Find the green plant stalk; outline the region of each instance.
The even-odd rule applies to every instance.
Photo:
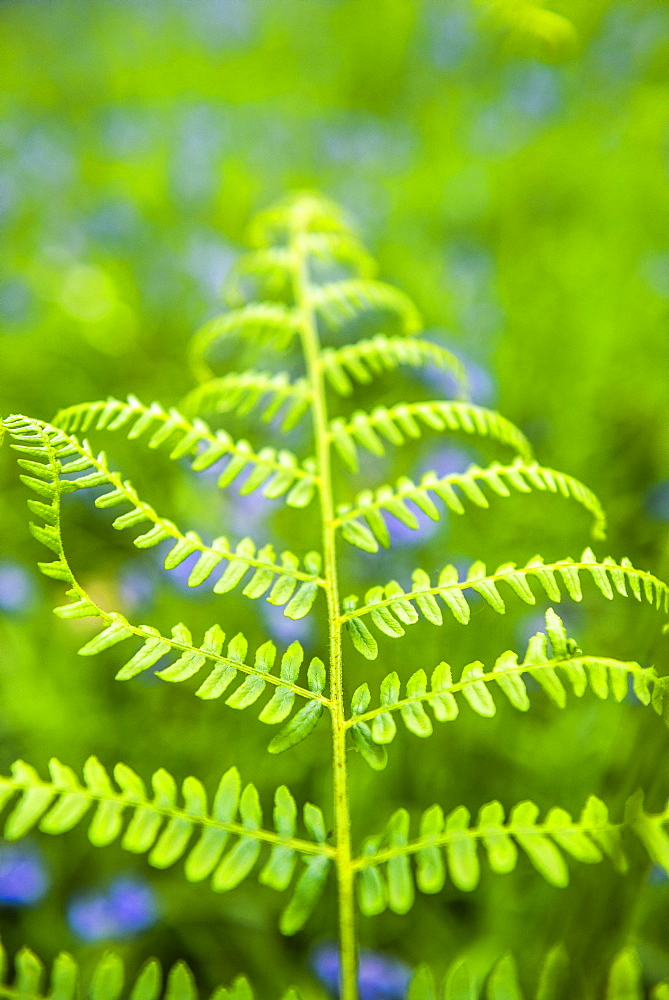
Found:
[[[352,862],[351,827],[348,781],[341,631],[342,627],[336,552],[336,534],[330,456],[331,447],[324,380],[320,359],[320,347],[311,297],[306,255],[301,244],[301,228],[298,222],[290,240],[295,262],[295,301],[301,317],[300,330],[308,379],[312,393],[311,407],[317,460],[324,561],[324,572],[328,612],[330,704],[333,744],[333,783],[336,847],[335,861],[337,872],[339,920],[340,974],[340,1000],[357,1000],[357,950],[355,920],[354,870]]]

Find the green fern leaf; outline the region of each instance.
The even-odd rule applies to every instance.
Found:
[[[495,27],[503,30],[515,45],[519,45],[525,50],[538,51],[540,55],[552,59],[563,59],[573,54],[578,44],[578,33],[572,21],[567,17],[532,0],[477,0],[477,5],[481,8],[484,18]]]
[[[641,965],[634,949],[629,947],[618,954],[611,968],[607,985],[606,1000],[643,1000],[642,973]]]
[[[415,972],[411,980],[407,996],[407,1000],[437,1000],[438,996],[437,990],[433,973],[427,966],[421,965]]]
[[[358,448],[362,446],[374,454],[381,455],[386,451],[384,441],[397,446],[420,437],[426,429],[456,432],[487,438],[514,449],[526,463],[530,463],[532,456],[529,442],[517,427],[494,411],[460,401],[431,401],[410,404],[402,403],[390,407],[380,406],[368,413],[361,410],[354,412],[348,420],[337,418],[330,423],[330,437],[344,464],[352,471],[358,471]],[[538,488],[550,488],[547,483],[542,482]],[[521,478],[521,485],[517,487],[522,490],[525,485]],[[514,473],[506,473],[510,478]]]
[[[282,753],[304,741],[315,728],[323,712],[323,703],[318,701],[309,701],[304,707],[300,709],[282,729],[270,742],[268,749],[270,753],[277,754]]]
[[[192,339],[189,354],[190,363],[194,373],[200,381],[206,381],[215,374],[209,359],[218,341],[234,337],[241,337],[254,340],[263,344],[272,344],[277,351],[285,350],[299,330],[299,316],[295,311],[282,304],[264,302],[245,305],[215,317],[203,326]]]
[[[292,290],[293,256],[289,248],[282,246],[272,246],[241,254],[232,265],[225,279],[223,287],[223,299],[230,308],[239,308],[255,302],[275,302],[292,305]]]
[[[32,767],[19,760],[11,767],[11,777],[0,779],[0,804],[13,804],[5,823],[4,838],[16,841],[36,828],[51,835],[68,832],[92,811],[88,832],[89,840],[96,846],[106,846],[120,839],[123,849],[147,856],[151,866],[166,869],[184,858],[186,878],[196,882],[211,876],[214,891],[229,891],[246,878],[254,868],[263,847],[276,847],[328,863],[311,869],[313,877],[317,868],[323,883],[333,851],[320,834],[315,841],[295,837],[293,824],[286,830],[286,788],[276,791],[275,809],[276,832],[264,827],[257,791],[252,784],[242,788],[238,772],[234,767],[223,776],[210,811],[205,790],[197,779],[190,777],[183,782],[181,805],[176,782],[165,770],[157,771],[152,778],[153,793],[150,798],[139,776],[123,763],[114,768],[114,781],[96,758],[89,758],[84,767],[83,784],[70,769],[53,759],[50,764],[50,780],[43,781]],[[298,913],[306,912],[306,899],[315,901],[315,887],[310,880],[298,892],[288,923],[297,929]],[[307,813],[313,831],[312,806]],[[228,850],[230,837],[237,838]],[[277,884],[265,878],[266,884]]]
[[[303,244],[304,252],[313,271],[317,271],[315,280],[318,284],[319,264],[327,275],[329,269],[340,271],[342,277],[370,279],[376,275],[376,263],[351,231],[331,231],[313,232],[305,234]]]
[[[577,822],[563,809],[551,809],[543,822],[539,822],[539,809],[533,802],[524,801],[512,808],[507,822],[500,802],[491,802],[481,808],[476,823],[471,825],[469,811],[462,805],[445,817],[440,807],[434,806],[423,813],[418,839],[409,840],[409,817],[405,810],[398,810],[390,819],[382,837],[368,839],[364,851],[353,863],[360,881],[358,899],[363,908],[370,901],[378,908],[379,898],[362,887],[362,872],[371,866],[380,866],[388,886],[387,905],[396,913],[406,913],[413,903],[414,879],[421,892],[440,892],[446,873],[456,888],[467,893],[476,888],[480,879],[479,844],[483,847],[488,865],[494,873],[505,874],[515,869],[521,851],[544,880],[557,887],[565,887],[570,879],[564,854],[581,863],[599,863],[606,855],[619,871],[624,871],[626,864],[621,845],[621,833],[628,828],[638,833],[638,816],[617,824],[610,822],[605,804],[591,797]],[[669,821],[669,809],[647,819],[658,828]],[[414,857],[415,875],[409,862]]]
[[[536,598],[528,585],[530,580],[536,580],[551,600],[559,601],[563,598],[556,574],[560,575],[568,595],[574,601],[581,601],[580,573],[587,570],[603,597],[613,599],[615,591],[622,596],[628,596],[627,583],[637,602],[644,599],[666,614],[669,610],[669,587],[647,572],[635,569],[626,557],[618,564],[609,557],[599,562],[590,549],[586,549],[578,563],[568,558],[548,565],[537,556],[520,569],[511,563],[500,566],[490,575],[481,562],[473,563],[465,580],[459,580],[456,568],[448,565],[441,572],[436,585],[427,586],[424,570],[414,573],[414,588],[406,592],[394,581],[382,588],[375,587],[366,592],[364,604],[359,608],[356,596],[346,599],[341,620],[352,636],[363,623],[360,619],[368,615],[379,628],[379,612],[408,624],[420,617],[414,607],[414,601],[425,618],[434,621],[421,602],[432,597],[441,597],[458,622],[468,624],[470,609],[463,592],[469,588],[480,594],[497,613],[505,613],[505,602],[496,587],[505,582],[524,603],[535,604]],[[365,655],[375,659],[374,647],[367,642]],[[386,634],[393,634],[388,628]]]
[[[302,378],[291,381],[285,373],[276,374],[247,371],[242,373],[230,373],[220,378],[207,381],[186,395],[181,403],[181,410],[187,418],[209,414],[235,413],[246,416],[262,404],[261,420],[267,422],[277,419],[279,428],[284,432],[293,428],[308,410],[311,394],[306,380]]]
[[[442,990],[438,988],[433,972],[427,965],[420,966],[413,974],[407,996],[408,1000],[433,1000],[443,996],[444,1000],[485,1000],[522,1000],[515,960],[511,954],[505,954],[495,961],[486,981],[485,990],[476,987],[475,981],[479,976],[480,960],[461,958],[452,965],[444,980]],[[618,953],[613,962],[609,973],[606,1000],[640,1000],[644,996],[639,958],[634,947],[627,947]],[[557,1000],[569,986],[573,994],[574,983],[567,980],[568,956],[562,945],[555,945],[544,959],[534,1000]],[[657,984],[650,993],[653,1000],[664,1000],[666,984]]]
[[[490,975],[487,986],[487,1000],[523,1000],[523,995],[518,980],[515,962],[511,955],[504,955],[497,961]]]
[[[409,336],[418,332],[422,326],[421,317],[412,301],[403,293],[394,287],[381,282],[368,279],[349,279],[313,287],[311,292],[312,304],[319,322],[327,330],[337,330],[370,316],[381,325],[391,322],[402,334]]]
[[[444,982],[444,1000],[476,1000],[476,991],[468,968],[465,962],[456,962],[450,969]]]
[[[407,477],[402,477],[393,488],[384,485],[373,492],[366,490],[359,493],[352,504],[340,504],[337,508],[337,517],[334,522],[346,540],[365,551],[376,552],[379,546],[390,547],[390,537],[386,517],[391,515],[410,528],[418,529],[421,523],[407,505],[408,501],[416,505],[434,521],[442,516],[440,508],[433,502],[430,493],[442,500],[450,511],[461,514],[466,511],[454,487],[458,487],[463,497],[479,507],[488,508],[491,503],[478,484],[486,485],[494,496],[509,497],[512,490],[523,493],[537,489],[570,498],[581,504],[593,517],[593,536],[600,539],[605,536],[606,518],[599,501],[593,493],[577,480],[534,463],[527,464],[520,458],[507,467],[495,462],[483,470],[474,464],[464,472],[437,477],[435,473],[426,473],[418,485]]]
[[[113,399],[75,406],[59,412],[55,417],[53,426],[72,434],[79,430],[123,431],[129,440],[136,440],[152,431],[146,446],[155,449],[169,442],[171,449],[169,456],[172,461],[188,456],[192,471],[203,471],[223,458],[229,460],[218,479],[218,485],[223,488],[231,484],[243,470],[252,470],[239,491],[244,496],[262,487],[263,496],[273,499],[284,495],[289,506],[304,507],[312,500],[315,488],[313,460],[307,458],[301,465],[292,453],[284,449],[264,448],[256,453],[246,440],[234,441],[224,430],[212,431],[202,419],[197,417],[191,422],[175,409],[166,411],[156,402],[147,407],[131,395],[126,402]],[[93,476],[75,480],[72,489],[105,484],[104,474],[96,471]]]
[[[461,394],[466,396],[468,389],[468,381],[465,368],[457,357],[441,346],[419,338],[393,337],[379,334],[371,338],[361,340],[336,349],[327,347],[321,351],[320,363],[331,387],[340,394],[347,396],[353,392],[355,383],[366,385],[387,372],[391,372],[404,365],[414,368],[430,365],[453,374]]]
[[[223,292],[227,304],[232,307],[239,307],[253,302],[264,301],[293,302],[292,286],[295,267],[295,255],[288,246],[264,246],[259,250],[242,254],[233,265],[225,280]],[[353,277],[372,278],[376,270],[374,261],[350,232],[343,229],[305,232],[302,245],[303,251],[309,262],[313,280],[317,280],[319,273],[335,274],[339,277]],[[256,232],[256,238],[262,245],[268,239],[278,238],[267,234],[261,236]]]
[[[249,227],[249,241],[252,246],[261,247],[277,245],[282,246],[287,244],[298,226],[301,234],[310,239],[313,234],[340,234],[346,237],[351,237],[351,224],[339,206],[319,193],[307,191],[290,194],[263,211],[256,214]]]
[[[14,963],[14,976],[10,981],[6,954],[0,941],[0,996],[9,1000],[77,1000],[84,996],[90,1000],[118,1000],[122,997],[132,1000],[198,1000],[202,996],[188,967],[182,962],[177,962],[168,970],[165,985],[163,989],[163,974],[159,961],[149,958],[133,981],[128,980],[122,959],[113,952],[106,952],[93,967],[87,988],[82,989],[80,983],[81,978],[77,964],[69,954],[63,952],[57,956],[47,978],[44,963],[26,947],[17,953]],[[254,994],[247,980],[240,975],[229,989],[219,988],[211,996],[211,1000],[253,1000]],[[301,1000],[296,991],[292,988],[282,1000]]]
[[[563,945],[559,943],[548,952],[542,964],[536,995],[536,1000],[559,1000],[566,985],[569,963],[569,957]]]
[[[173,569],[197,551],[199,557],[189,576],[188,586],[195,587],[204,583],[221,563],[228,564],[214,586],[215,593],[226,593],[242,582],[251,569],[252,573],[242,590],[246,597],[257,598],[269,592],[266,600],[277,606],[286,606],[285,613],[292,618],[304,617],[310,610],[323,582],[319,576],[321,557],[315,551],[304,556],[304,568],[300,568],[300,559],[291,552],[282,552],[277,560],[271,544],[259,549],[250,538],[243,539],[233,548],[226,537],[221,536],[208,545],[194,531],[183,533],[174,523],[162,517],[148,504],[141,500],[133,486],[110,469],[103,452],[96,456],[85,441],[81,445],[73,435],[66,436],[46,425],[34,425],[39,427],[43,443],[41,451],[48,464],[40,464],[42,476],[50,475],[51,505],[32,502],[34,511],[44,517],[46,525],[31,525],[33,536],[58,556],[57,561],[39,564],[41,571],[49,577],[70,583],[74,581],[63,552],[60,531],[59,492],[104,485],[107,491],[96,498],[95,505],[103,509],[128,503],[131,509],[115,518],[112,527],[122,530],[142,525],[142,532],[132,540],[138,548],[149,549],[168,539],[175,542],[164,558],[165,569]],[[22,441],[26,425],[22,422],[12,432],[18,441]],[[70,473],[93,470],[90,475],[72,480],[66,478]],[[19,443],[13,446],[22,451],[25,446]],[[69,617],[72,611],[63,611]]]

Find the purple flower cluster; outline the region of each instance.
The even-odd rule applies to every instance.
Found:
[[[372,951],[362,950],[359,955],[358,987],[361,1000],[405,1000],[411,976],[411,970],[403,961],[391,956],[385,956]],[[315,949],[311,957],[311,967],[316,976],[332,996],[339,997],[339,953],[336,944],[324,943]]]
[[[48,878],[42,858],[36,849],[26,845],[6,846],[0,847],[0,906],[24,907],[33,905],[42,899],[48,887]]]
[[[139,879],[128,877],[119,877],[111,883],[105,892],[82,893],[71,898],[67,911],[67,917],[70,928],[79,939],[88,942],[111,939],[122,939],[132,937],[153,926],[158,918],[158,908],[156,898],[150,886]]]
[[[669,521],[669,479],[660,481],[650,488],[646,495],[645,502],[646,510],[649,516],[657,520],[664,521]]]
[[[0,565],[0,611],[15,613],[25,610],[31,602],[34,594],[34,586],[32,577],[20,564],[4,560]]]
[[[662,866],[658,864],[654,864],[650,869],[647,880],[648,884],[655,887],[662,887],[666,886],[669,879],[666,872]]]

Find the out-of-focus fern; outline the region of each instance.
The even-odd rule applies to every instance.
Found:
[[[97,964],[88,982],[83,985],[77,964],[69,954],[61,952],[48,972],[40,959],[26,948],[16,956],[14,976],[8,977],[5,954],[0,943],[0,996],[12,1000],[112,1000],[196,1000],[202,997],[187,966],[181,962],[174,964],[165,978],[160,963],[150,958],[132,980],[128,979],[122,960],[113,953],[107,953]],[[462,958],[453,963],[439,988],[435,976],[427,965],[419,967],[413,975],[406,1000],[527,1000],[520,987],[513,957],[509,954],[501,956],[487,975],[485,984],[480,985],[468,961]],[[644,1000],[640,964],[634,948],[626,948],[617,955],[610,969],[604,1000]],[[545,956],[536,989],[532,993],[533,1000],[553,1000],[573,975],[567,953],[559,944]],[[211,994],[209,1000],[254,1000],[254,993],[247,979],[240,975],[228,988],[220,987]],[[651,1000],[669,1000],[669,982],[655,984],[650,994]],[[280,1000],[300,1000],[300,993],[290,988]],[[309,1000],[303,993],[302,1000]]]
[[[7,966],[7,957],[0,941],[0,997],[9,1000],[100,1000],[193,1000],[204,1000],[188,967],[183,962],[177,962],[164,974],[159,962],[149,958],[135,978],[128,977],[122,961],[114,952],[105,954],[96,965],[88,982],[82,985],[80,972],[76,962],[67,952],[59,954],[49,971],[33,952],[25,947],[14,959],[14,973],[10,976]],[[240,976],[228,988],[220,987],[210,995],[209,1000],[254,1000],[254,994],[247,980]],[[298,993],[290,988],[280,1000],[300,1000]]]
[[[668,720],[667,682],[653,668],[581,651],[553,609],[522,655],[502,651],[493,664],[421,664],[408,675],[387,674],[373,700],[363,661],[378,657],[377,633],[398,639],[421,618],[445,630],[469,624],[471,592],[501,615],[510,596],[532,606],[544,593],[551,602],[583,600],[583,581],[591,580],[594,597],[631,597],[669,611],[669,588],[651,574],[588,549],[579,557],[504,564],[491,571],[477,560],[464,576],[450,563],[435,576],[418,567],[407,582],[380,582],[359,595],[341,598],[338,581],[343,561],[355,555],[341,541],[372,555],[393,545],[392,520],[417,530],[416,507],[435,520],[447,510],[463,515],[522,494],[556,494],[591,514],[595,539],[605,536],[605,516],[596,495],[573,477],[537,464],[526,436],[502,415],[467,401],[464,366],[450,351],[421,337],[420,313],[402,292],[375,279],[373,265],[337,208],[321,197],[301,194],[279,203],[254,221],[250,234],[256,250],[240,258],[227,281],[228,310],[206,324],[193,341],[190,361],[201,382],[177,408],[113,399],[73,405],[49,423],[20,415],[4,419],[30,492],[31,532],[51,553],[39,569],[66,586],[68,601],[55,609],[62,618],[96,618],[100,629],[79,651],[84,657],[113,649],[118,679],[125,681],[157,666],[156,677],[175,684],[198,676],[200,699],[218,699],[239,712],[259,703],[259,721],[279,727],[267,749],[276,755],[304,741],[324,718],[332,734],[333,802],[304,806],[300,828],[296,803],[284,784],[276,789],[272,822],[265,822],[254,784],[243,785],[235,767],[225,773],[211,804],[199,779],[187,777],[180,788],[165,770],[155,771],[149,792],[137,773],[121,763],[110,773],[92,757],[81,775],[53,760],[48,779],[20,760],[0,782],[0,803],[8,808],[4,837],[13,841],[33,830],[62,835],[87,818],[90,842],[101,847],[116,841],[160,869],[183,861],[185,877],[227,892],[252,875],[274,890],[291,892],[280,918],[280,930],[291,935],[306,923],[331,873],[337,885],[342,1000],[357,997],[357,913],[408,912],[416,892],[439,893],[447,880],[462,891],[475,890],[483,865],[499,875],[512,871],[523,856],[550,885],[567,886],[570,864],[608,862],[623,874],[630,840],[669,873],[669,808],[649,813],[639,792],[618,816],[592,794],[576,819],[558,804],[542,815],[533,801],[520,801],[507,812],[497,800],[481,805],[474,821],[465,806],[450,802],[427,805],[417,823],[400,807],[356,846],[351,835],[348,753],[353,746],[374,770],[383,770],[400,721],[409,732],[424,739],[466,705],[484,719],[495,714],[500,694],[518,711],[531,711],[530,679],[558,709],[568,707],[568,693],[623,700],[631,683],[638,699]],[[169,570],[196,554],[187,582],[192,588],[213,580],[213,592],[222,597],[220,620],[198,637],[182,622],[165,634],[98,603],[71,567],[63,542],[63,496],[96,489],[95,506],[114,510],[113,528],[130,532],[139,550],[170,542],[163,561]],[[159,514],[87,439],[99,435],[122,435],[137,449],[161,450],[172,460],[185,460],[195,472],[215,467],[218,488],[230,489],[242,478],[241,495],[258,491],[294,518],[296,550],[278,552],[262,538],[220,536],[207,540]],[[360,487],[362,456],[409,444],[424,434],[461,434],[502,452],[486,466]],[[251,650],[228,616],[224,596],[238,587],[248,600],[263,598],[292,619],[321,619],[325,640],[307,652],[298,641],[280,650],[269,640]],[[355,405],[355,394],[400,367],[435,367],[452,375],[456,398],[393,403],[364,410]],[[259,448],[205,422],[204,415],[250,420],[278,439],[311,418],[311,454],[297,454],[279,442]],[[70,959],[58,959],[48,994],[39,993],[39,963],[26,952],[17,960],[17,983],[0,995],[72,997],[76,975]],[[237,339],[264,358],[291,351],[290,370],[221,371],[221,347]],[[635,997],[635,959],[626,951],[613,968],[606,1000]],[[124,977],[116,959],[106,959],[95,974],[90,997],[121,997]],[[489,976],[486,997],[520,998],[512,960],[503,958]],[[148,965],[129,994],[136,1000],[162,996],[157,966]],[[460,965],[446,977],[444,1000],[479,995]],[[165,998],[197,997],[188,972],[178,965],[168,977]],[[547,1000],[563,962],[557,952],[547,960],[536,998]],[[411,1000],[433,1000],[436,988],[430,971],[421,969],[411,986]],[[320,533],[320,549],[302,551],[305,518]],[[247,1000],[251,993],[242,980],[214,996]],[[344,416],[331,416],[332,393],[346,410]]]
[[[567,17],[535,0],[476,0],[476,5],[482,13],[484,20],[506,34],[511,45],[552,60],[561,60],[573,54],[578,44],[578,34],[574,23]]]
[[[514,958],[508,954],[501,957],[489,972],[484,986],[480,987],[467,960],[458,960],[452,965],[439,989],[433,972],[426,966],[419,968],[412,979],[407,1000],[529,1000],[528,995],[520,988]],[[568,955],[562,945],[557,945],[546,955],[535,990],[529,995],[535,1000],[555,1000],[562,996],[578,996],[585,984],[579,981],[578,971],[572,968]],[[643,1000],[647,995],[644,989],[638,956],[633,948],[626,948],[616,956],[610,968],[603,1000]],[[669,982],[655,984],[650,994],[650,1000],[667,1000],[669,996]]]

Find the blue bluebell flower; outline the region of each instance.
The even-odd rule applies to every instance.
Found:
[[[22,326],[25,330],[25,324],[29,317],[34,303],[34,296],[28,284],[22,280],[14,278],[0,285],[0,318],[3,323],[3,332],[17,332],[16,328]],[[0,191],[0,214],[2,207],[1,189]]]
[[[481,406],[493,406],[497,393],[497,389],[494,378],[488,370],[482,366],[468,359],[465,364],[469,380],[470,396],[472,402]]]
[[[18,612],[24,610],[30,604],[34,594],[34,586],[32,577],[20,564],[10,561],[2,561],[0,565],[0,610],[7,612]]]
[[[468,381],[468,394],[470,401],[477,405],[486,406],[493,406],[497,393],[497,387],[492,375],[487,369],[469,358],[465,357],[457,350],[453,350],[450,344],[445,344],[443,338],[435,337],[434,342],[442,346],[448,346],[454,355],[458,357],[464,366]],[[440,395],[447,399],[453,398],[457,395],[458,385],[457,381],[452,373],[429,365],[421,373],[420,377],[425,384],[437,389]]]
[[[401,959],[362,949],[359,954],[359,968],[358,981],[360,1000],[405,1000],[411,976],[411,970]],[[339,994],[339,954],[337,946],[331,943],[324,943],[316,948],[312,953],[310,962],[313,972],[328,991],[336,998]]]
[[[0,847],[0,906],[30,906],[40,901],[45,894],[48,887],[48,878],[45,866],[41,856],[36,849],[27,845]]]
[[[155,894],[148,884],[136,878],[120,877],[110,884],[106,892],[84,893],[74,896],[67,907],[67,917],[70,928],[77,937],[84,941],[90,942],[108,939],[121,939],[133,937],[154,925],[158,917],[158,908]]]
[[[190,575],[200,556],[200,552],[194,552],[174,568],[167,570],[162,566],[164,553],[156,557],[159,566],[164,573],[166,578],[173,587],[185,594],[194,596],[197,599],[200,595],[197,589],[189,587],[188,582]],[[217,579],[217,575],[212,574],[211,578],[203,584],[211,588]]]
[[[116,937],[116,926],[107,899],[99,894],[73,897],[67,908],[67,921],[72,932],[81,940],[87,942],[92,942]]]
[[[472,12],[468,8],[443,11],[438,8],[440,13],[430,18],[430,28],[428,44],[432,63],[439,70],[450,72],[458,68],[477,45],[477,39],[475,19]]]
[[[645,505],[647,513],[652,517],[661,521],[669,521],[669,479],[665,479],[657,483],[648,490],[645,499]]]
[[[431,538],[442,528],[448,516],[444,511],[439,521],[434,520],[412,505],[409,504],[419,523],[419,528],[410,527],[394,517],[388,517],[386,522],[390,536],[392,547],[406,545],[410,546],[421,545]]]
[[[244,495],[232,490],[229,496],[229,505],[228,522],[232,530],[236,535],[243,536],[249,534],[255,537],[267,518],[273,511],[271,503],[262,495],[262,491],[258,490],[250,494]],[[236,485],[241,488],[241,480]]]
[[[124,607],[131,611],[151,604],[156,589],[157,577],[155,573],[140,566],[134,561],[130,561],[120,570],[119,585],[120,594]]]
[[[448,445],[435,448],[430,451],[424,461],[421,462],[417,474],[418,480],[427,472],[433,471],[440,477],[464,472],[473,462],[473,457],[466,449],[455,445]]]
[[[158,913],[157,904],[154,892],[148,884],[139,880],[126,877],[116,879],[110,887],[107,899],[119,929],[127,935],[135,934],[147,929],[156,922]]]
[[[669,876],[663,867],[658,864],[654,864],[650,869],[647,880],[649,885],[657,887],[664,886],[669,882]]]
[[[290,619],[284,615],[284,608],[272,605],[264,601],[261,607],[261,612],[265,623],[271,634],[279,643],[288,645],[296,640],[306,644],[313,635],[313,624],[309,617],[296,620]]]
[[[540,122],[560,112],[564,106],[562,87],[562,77],[555,68],[537,63],[526,63],[512,67],[506,99],[510,111],[533,121]]]

